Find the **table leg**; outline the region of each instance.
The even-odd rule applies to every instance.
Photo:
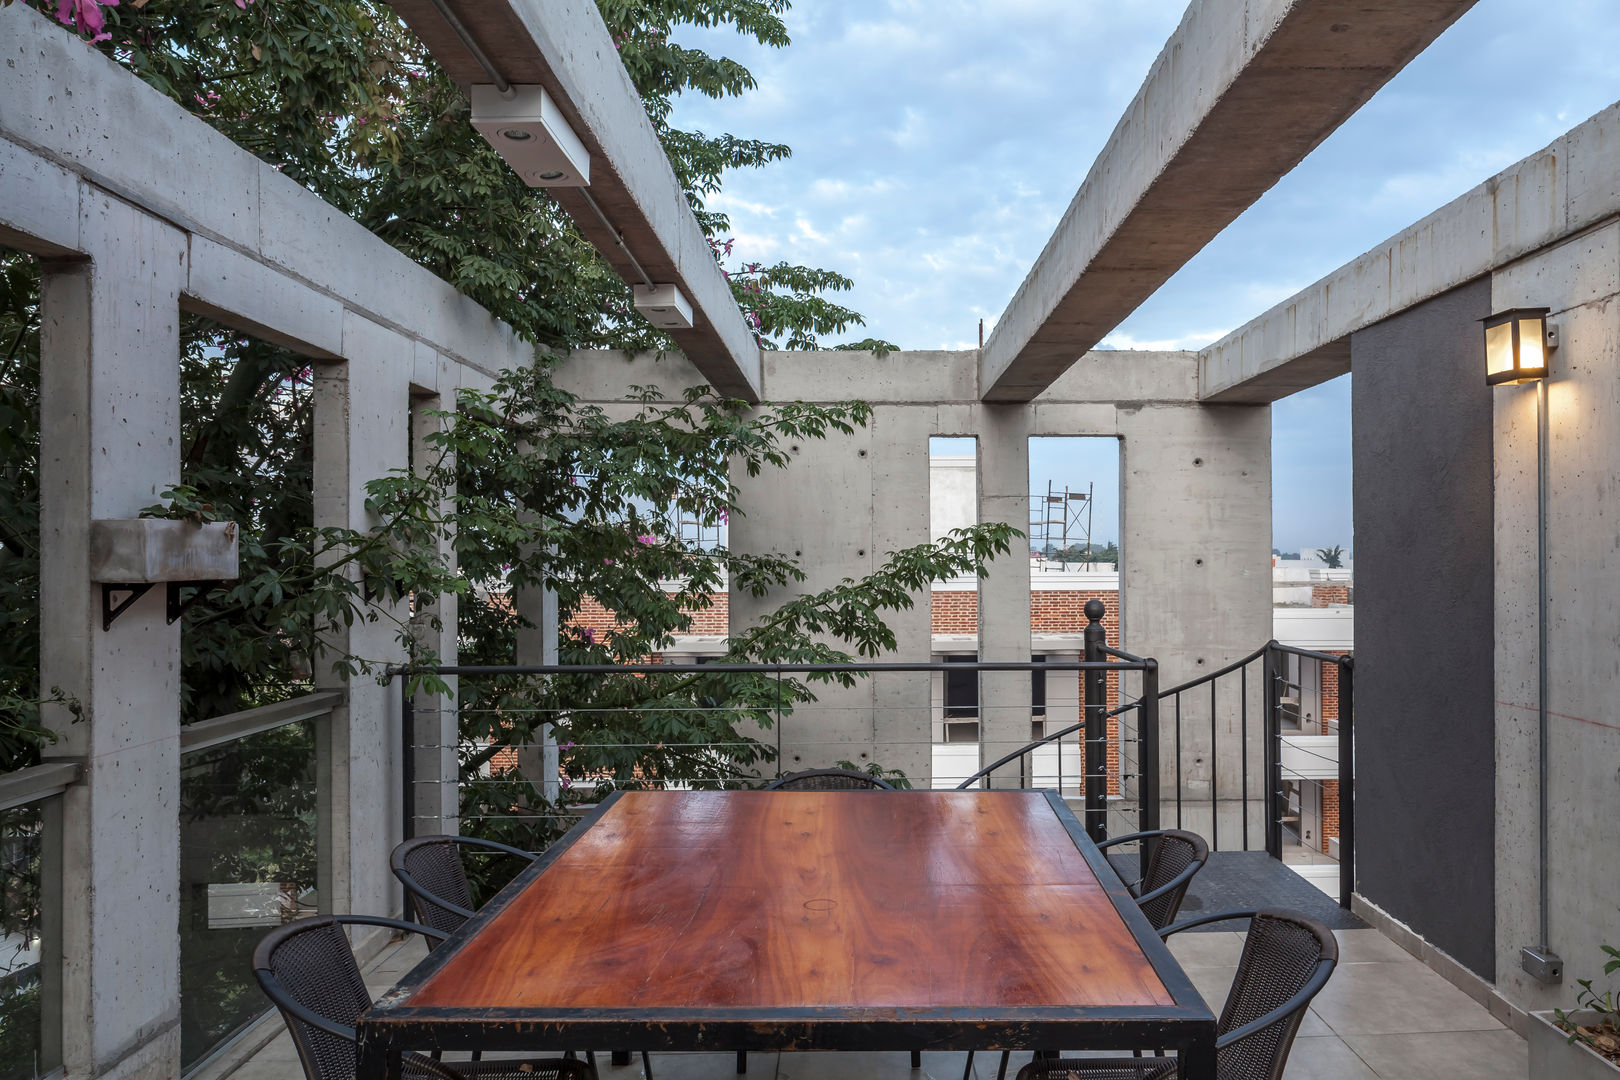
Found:
[[[1212,1032],[1207,1038],[1201,1038],[1184,1052],[1182,1080],[1216,1080],[1217,1072],[1215,1042],[1215,1037]]]
[[[402,1060],[400,1051],[375,1036],[361,1038],[357,1044],[356,1080],[398,1080],[402,1075]]]

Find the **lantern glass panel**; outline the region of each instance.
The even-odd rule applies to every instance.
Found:
[[[1513,344],[1513,325],[1511,319],[1485,328],[1488,375],[1494,377],[1512,372],[1516,368]]]
[[[1519,371],[1540,374],[1546,369],[1546,358],[1544,348],[1544,319],[1540,317],[1528,317],[1519,319],[1519,350],[1517,367]]]

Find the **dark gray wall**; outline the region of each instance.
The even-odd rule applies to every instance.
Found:
[[[1491,392],[1485,384],[1481,319],[1490,313],[1490,281],[1483,278],[1375,325],[1351,338],[1354,492],[1356,791],[1357,890],[1481,976],[1494,980],[1494,544]]]

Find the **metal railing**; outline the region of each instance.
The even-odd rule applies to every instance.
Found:
[[[342,691],[323,691],[182,726],[180,730],[180,902],[181,1062],[183,1073],[193,1073],[229,1049],[239,1034],[271,1009],[251,978],[251,953],[258,940],[271,928],[320,909],[322,893],[318,729],[347,698]]]
[[[48,838],[61,835],[52,820],[60,817],[61,795],[83,778],[83,766],[75,760],[57,760],[0,775],[0,1049],[0,1077],[30,1078],[44,1075],[61,1063],[58,958],[60,951],[60,851],[48,848]]]
[[[939,662],[819,664],[700,664],[443,666],[433,672],[462,679],[463,698],[448,710],[402,697],[404,834],[417,832],[417,792],[428,785],[454,784],[472,807],[462,818],[521,820],[555,835],[575,820],[554,807],[569,800],[569,778],[558,757],[617,754],[620,761],[655,752],[665,764],[655,771],[582,772],[575,781],[604,788],[748,787],[764,784],[780,771],[830,765],[863,743],[887,759],[879,764],[925,760],[934,787],[1054,786],[1077,799],[1086,830],[1099,840],[1127,825],[1144,831],[1170,824],[1202,832],[1214,850],[1258,848],[1314,877],[1308,864],[1336,864],[1338,900],[1348,908],[1354,887],[1353,659],[1272,643],[1207,674],[1161,690],[1157,661],[1106,646],[1099,608],[1088,613],[1084,660],[1053,662]],[[743,675],[776,682],[913,673],[1078,673],[1079,721],[1047,732],[979,766],[991,741],[982,720],[1018,706],[1004,703],[982,708],[972,771],[950,775],[939,738],[878,737],[880,727],[903,731],[923,711],[939,723],[939,701],[794,702],[782,691],[740,701],[651,701],[628,706],[601,704],[591,694],[592,681],[622,677]],[[637,713],[654,729],[660,710],[741,723],[741,741],[654,742],[631,739],[567,744],[472,742],[458,733],[454,750],[478,766],[450,776],[416,776],[417,753],[452,748],[421,736],[430,712],[439,732],[464,730],[479,708],[465,705],[467,680],[520,676],[536,679],[549,703],[507,702],[483,718],[486,727],[509,720],[539,731],[554,722],[592,720],[596,714]],[[478,791],[509,792],[514,783],[533,785],[548,810],[478,803]],[[853,714],[871,718],[867,738],[828,735]],[[577,702],[558,698],[558,681],[576,680]]]
[[[1160,700],[1171,731],[1174,791],[1173,814],[1177,827],[1192,825],[1207,833],[1212,850],[1222,850],[1235,825],[1240,850],[1250,850],[1257,829],[1267,854],[1298,867],[1336,862],[1338,902],[1348,910],[1354,888],[1354,794],[1353,657],[1286,646],[1273,641],[1217,670],[1161,691]],[[1222,765],[1237,762],[1236,790],[1222,791]],[[1208,782],[1208,798],[1194,798],[1195,786]],[[1238,753],[1221,752],[1235,740]],[[1206,720],[1208,742],[1202,743]]]
[[[566,791],[540,791],[556,774],[558,787],[571,783],[557,759],[646,753],[689,766],[688,773],[666,771],[579,776],[577,782],[604,787],[758,787],[782,771],[830,765],[869,746],[886,767],[927,758],[934,787],[1054,785],[1085,799],[1085,824],[1099,840],[1106,835],[1108,815],[1124,812],[1127,801],[1142,827],[1156,827],[1158,811],[1155,739],[1157,696],[1149,692],[1113,710],[1105,705],[1110,679],[1122,695],[1124,676],[1137,672],[1150,692],[1157,682],[1155,661],[1107,650],[1100,638],[1085,660],[1034,662],[914,662],[810,664],[442,665],[431,672],[460,680],[460,695],[453,706],[461,771],[455,777],[417,776],[418,755],[449,749],[424,733],[449,731],[447,706],[421,703],[402,692],[404,835],[414,835],[418,826],[419,789],[452,782],[463,795],[513,782],[518,754],[530,756],[526,778],[544,803],[566,802]],[[834,700],[796,701],[783,684],[806,685],[812,680],[938,673],[1080,675],[1083,688],[1077,711],[1086,719],[1042,738],[965,777],[937,775],[938,739],[836,737],[825,732],[828,724],[848,728],[851,714],[870,718],[873,733],[883,721],[935,724],[938,710],[924,687],[919,698],[894,704],[840,702],[837,683],[814,692]],[[464,731],[508,723],[534,732],[566,719],[573,726],[615,712],[637,714],[643,730],[655,728],[661,712],[732,723],[748,737],[742,742],[619,741],[545,746],[535,738],[520,744],[467,738]],[[622,706],[597,704],[593,682],[628,677],[703,677],[748,675],[760,680],[750,700],[689,699]],[[535,701],[481,707],[467,684],[475,679],[535,679]],[[567,815],[517,811],[540,829],[567,827]],[[1017,713],[1017,704],[991,704],[981,709],[980,719]],[[574,682],[576,700],[558,699],[564,681]],[[491,806],[471,815],[490,821],[502,816]],[[549,753],[551,764],[538,770],[531,766]],[[1105,728],[1110,718],[1118,724],[1112,740]],[[757,693],[775,683],[775,695]]]

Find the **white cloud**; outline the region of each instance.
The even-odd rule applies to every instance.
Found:
[[[1202,330],[1159,339],[1144,339],[1123,333],[1115,333],[1103,338],[1102,347],[1123,350],[1154,351],[1198,351],[1225,336],[1230,330]]]

